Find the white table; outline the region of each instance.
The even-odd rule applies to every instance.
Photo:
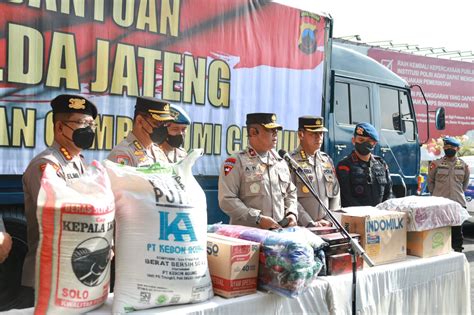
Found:
[[[446,255],[423,259],[410,256],[404,261],[365,269],[357,273],[357,313],[362,314],[471,314],[470,287],[470,275],[469,264],[464,254],[454,252]],[[351,294],[352,274],[319,278],[311,288],[297,299],[291,299],[272,294],[260,292],[251,295],[230,299],[225,299],[217,296],[206,302],[195,304],[174,306],[145,310],[135,313],[176,314],[297,314],[352,314]],[[111,314],[113,295],[110,295],[106,303],[100,308],[91,312],[91,314]],[[12,311],[8,314],[32,314],[32,309],[20,311]]]

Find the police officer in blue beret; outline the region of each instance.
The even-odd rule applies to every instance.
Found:
[[[376,156],[372,153],[379,139],[377,131],[371,124],[364,122],[356,125],[352,141],[355,148],[351,154],[340,161],[337,166],[336,171],[340,186],[341,203],[343,207],[358,206],[374,206],[388,199],[391,193],[391,188],[392,184],[387,164],[381,157]]]
[[[180,106],[174,105],[170,105],[170,111],[171,115],[176,119],[168,124],[167,131],[167,135],[165,141],[159,145],[162,152],[162,154],[159,159],[166,162],[175,163],[183,159],[187,156],[187,152],[183,149],[184,143],[185,138],[188,127],[191,123],[191,120],[188,114]]]
[[[467,206],[464,192],[466,191],[469,183],[470,171],[468,165],[456,155],[460,148],[460,142],[456,139],[452,137],[447,137],[443,139],[445,156],[430,163],[430,168],[428,174],[428,189],[433,196],[438,196],[447,198],[457,202],[465,208]],[[463,241],[462,226],[452,226],[452,247],[455,251],[462,252],[463,248]]]

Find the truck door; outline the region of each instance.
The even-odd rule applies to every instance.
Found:
[[[331,133],[329,137],[329,150],[333,150],[331,154],[336,165],[342,158],[351,153],[353,148],[351,140],[353,136],[355,125],[360,122],[368,122],[372,123],[370,88],[370,83],[339,77],[335,77],[332,101],[333,117],[331,129]]]
[[[379,146],[381,155],[390,167],[390,174],[398,174],[402,177],[405,184],[409,190],[416,185],[416,179],[419,169],[419,144],[417,138],[417,133],[412,104],[409,103],[408,91],[399,88],[379,86],[380,110],[380,120],[381,134]],[[397,179],[393,178],[394,182],[394,192],[398,197],[404,193],[395,190]]]

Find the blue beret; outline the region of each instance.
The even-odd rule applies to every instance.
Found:
[[[361,123],[357,124],[354,130],[354,136],[358,136],[369,137],[376,141],[377,142],[379,142],[379,137],[377,131],[374,126],[370,125],[372,124],[367,123],[363,122],[365,123]]]
[[[191,120],[188,114],[180,107],[176,105],[171,105],[170,108],[171,115],[173,116],[175,120],[174,123],[179,124],[184,124],[189,125],[191,124]]]
[[[460,142],[460,141],[452,137],[445,137],[443,140],[445,145],[450,145],[454,147],[459,147],[461,143]]]

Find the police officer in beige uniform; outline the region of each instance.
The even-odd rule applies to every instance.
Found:
[[[459,151],[460,143],[457,139],[451,137],[443,138],[445,156],[432,162],[431,162],[428,174],[428,189],[433,196],[445,197],[459,203],[462,207],[466,208],[466,201],[464,193],[467,189],[469,182],[470,171],[468,165],[455,154]],[[462,226],[452,226],[452,247],[455,251],[462,252],[463,248],[463,241]]]
[[[340,202],[339,187],[332,160],[328,155],[320,150],[324,136],[323,132],[329,131],[324,127],[323,118],[314,116],[304,116],[299,118],[298,136],[300,141],[299,147],[291,153],[291,157],[300,165],[305,175],[326,207],[331,210],[340,209]],[[292,178],[297,188],[298,204],[299,225],[307,227],[328,226],[332,225],[329,221],[325,220],[326,213],[314,196],[311,193],[307,186],[293,173]]]
[[[58,96],[50,102],[53,110],[54,140],[52,146],[43,151],[32,160],[23,174],[23,186],[25,206],[25,214],[27,223],[28,252],[25,258],[22,275],[23,295],[23,303],[17,308],[33,306],[34,298],[35,272],[36,251],[39,239],[39,229],[36,215],[37,205],[37,199],[41,184],[40,182],[43,172],[47,165],[51,165],[56,171],[57,176],[63,179],[67,183],[76,180],[86,171],[85,162],[80,152],[85,149],[90,148],[93,143],[95,136],[97,109],[95,105],[84,97],[77,95],[64,94]]]
[[[187,152],[183,148],[185,136],[187,131],[188,127],[191,123],[190,117],[188,115],[182,108],[176,105],[171,105],[170,110],[171,114],[175,120],[172,122],[170,122],[167,128],[167,136],[164,142],[159,145],[163,155],[160,156],[160,160],[171,163],[175,163],[183,160],[187,156]]]
[[[148,166],[161,160],[164,160],[163,153],[158,145],[165,141],[167,134],[167,129],[168,123],[174,120],[170,112],[170,104],[164,101],[149,97],[137,97],[134,116],[134,122],[132,130],[124,140],[114,147],[107,158],[114,162],[135,167],[142,166]]]
[[[277,154],[273,149],[277,141],[277,130],[281,130],[282,126],[276,123],[276,115],[271,113],[253,113],[247,115],[247,128],[249,140],[249,147],[225,160],[220,172],[218,190],[218,198],[220,207],[230,218],[230,224],[258,227],[265,229],[272,229],[284,226],[295,226],[297,222],[297,210],[296,189],[291,181],[288,166]]]

